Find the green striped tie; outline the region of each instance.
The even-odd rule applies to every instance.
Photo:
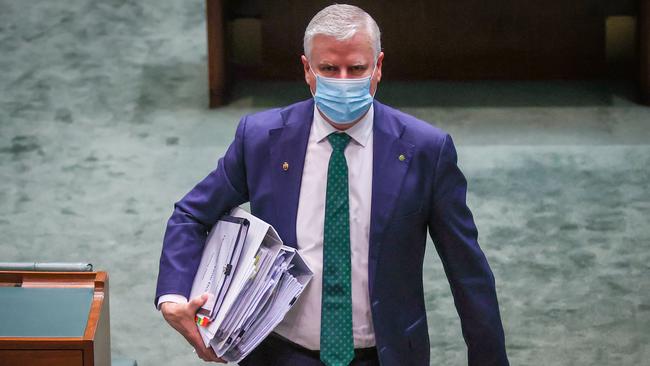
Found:
[[[349,135],[342,133],[332,133],[328,137],[333,150],[329,162],[327,182],[323,253],[323,273],[321,323],[320,354],[320,360],[328,366],[347,366],[354,359],[354,342],[352,332],[351,277],[348,172],[344,151],[350,140]]]

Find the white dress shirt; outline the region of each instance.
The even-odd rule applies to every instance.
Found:
[[[313,278],[281,323],[275,328],[275,332],[297,344],[309,349],[320,350],[320,336],[323,262],[323,247],[326,189],[328,166],[332,148],[326,136],[337,131],[315,110],[304,162],[296,224],[297,246],[299,252],[314,273]],[[352,317],[354,343],[356,349],[375,346],[374,329],[370,309],[368,282],[368,262],[373,156],[373,123],[374,111],[372,106],[364,117],[354,126],[345,131],[352,139],[344,152],[348,167],[350,226]]]
[[[302,177],[296,225],[297,249],[315,275],[280,324],[275,328],[275,332],[291,341],[311,350],[320,350],[320,331],[321,315],[323,246],[327,171],[332,148],[327,139],[328,134],[338,131],[325,120],[314,107],[313,121],[308,141]],[[370,307],[368,280],[368,263],[373,161],[373,124],[374,110],[372,106],[357,124],[345,131],[352,139],[344,152],[348,167],[350,226],[352,317],[354,343],[355,349],[375,346],[374,330]],[[159,298],[158,307],[164,302],[188,302],[184,296],[175,294],[166,294]]]

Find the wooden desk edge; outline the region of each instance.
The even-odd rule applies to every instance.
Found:
[[[0,350],[27,350],[82,349],[84,365],[110,365],[110,331],[108,289],[108,275],[106,271],[90,272],[38,272],[16,271],[0,271],[0,284],[20,285],[24,287],[39,288],[64,288],[93,288],[94,290],[85,330],[83,336],[79,337],[0,337]],[[102,337],[104,342],[98,341],[98,337]]]

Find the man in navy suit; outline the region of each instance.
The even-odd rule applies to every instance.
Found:
[[[477,241],[477,231],[466,201],[467,182],[457,165],[457,156],[451,137],[440,129],[373,100],[381,77],[384,54],[381,50],[379,30],[374,20],[359,7],[332,4],[314,16],[305,33],[303,63],[305,79],[314,98],[285,107],[245,116],[238,126],[235,138],[215,170],[178,202],[167,226],[160,263],[156,301],[166,320],[190,342],[204,361],[224,362],[204,346],[193,322],[194,314],[206,297],[187,300],[207,233],[213,224],[232,208],[249,201],[252,213],[274,226],[286,244],[298,248],[315,276],[280,325],[240,365],[273,365],[428,365],[430,351],[423,290],[422,273],[427,231],[431,236],[446,272],[460,320],[471,366],[508,365],[493,275]]]

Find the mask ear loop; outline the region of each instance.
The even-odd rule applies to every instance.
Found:
[[[310,71],[314,76],[316,80],[316,81],[318,80],[318,76],[313,70],[312,64],[308,63],[310,70]],[[314,96],[315,98],[315,93],[313,92],[312,91],[310,86],[310,92],[313,98]],[[316,88],[318,83],[316,82]]]
[[[373,67],[373,72],[371,73],[370,80],[371,85],[372,85],[372,81],[377,67],[377,60],[375,60],[374,69]],[[374,94],[373,92],[372,96],[374,100],[374,95],[376,94],[377,88],[376,88]]]

